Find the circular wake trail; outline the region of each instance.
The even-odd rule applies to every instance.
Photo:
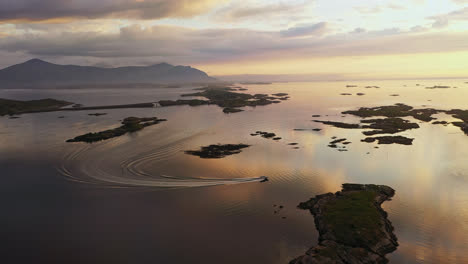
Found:
[[[67,179],[76,182],[98,185],[108,187],[145,187],[168,188],[199,187],[248,183],[264,181],[266,177],[244,178],[229,178],[229,179],[210,177],[199,177],[201,178],[172,176],[149,172],[145,171],[143,165],[147,163],[164,163],[172,157],[181,153],[185,142],[196,137],[199,133],[192,135],[173,135],[161,141],[166,143],[153,146],[144,145],[152,149],[145,152],[134,152],[139,148],[134,146],[135,142],[125,142],[123,144],[121,139],[117,139],[90,145],[75,144],[73,149],[63,156],[63,163],[56,169]],[[124,158],[123,162],[117,158]]]

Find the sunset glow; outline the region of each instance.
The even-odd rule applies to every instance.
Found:
[[[466,77],[468,42],[468,1],[456,0],[366,1],[362,0],[340,1],[314,0],[279,1],[275,0],[223,1],[200,0],[194,1],[135,0],[105,1],[76,1],[71,3],[57,0],[45,0],[32,5],[30,1],[7,1],[0,2],[0,53],[2,57],[1,68],[34,57],[62,64],[121,66],[128,65],[148,65],[164,61],[169,63],[196,66],[214,76],[225,75],[258,74],[269,75],[310,75],[310,80],[324,75],[339,78],[401,78]]]

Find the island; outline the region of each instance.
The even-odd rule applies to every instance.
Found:
[[[198,156],[201,158],[208,159],[216,159],[223,158],[227,156],[241,153],[242,149],[249,147],[251,145],[243,144],[211,144],[213,145],[205,146],[202,147],[198,150],[189,150],[185,151],[185,154],[193,155]]]
[[[319,242],[317,246],[311,248],[303,255],[292,260],[289,264],[309,264],[332,263],[341,264],[356,263],[388,263],[385,255],[396,250],[398,245],[397,239],[393,232],[394,228],[387,218],[387,214],[381,207],[382,203],[389,200],[394,196],[395,192],[392,188],[382,185],[348,184],[342,184],[342,190],[338,192],[319,195],[299,204],[298,209],[309,210],[315,219],[315,225],[319,233]]]
[[[34,100],[24,101],[5,99],[0,98],[0,116],[9,115],[16,115],[24,113],[42,112],[51,111],[57,110],[63,107],[74,104],[66,101],[57,100],[48,98],[46,99]]]
[[[116,137],[121,136],[127,133],[134,132],[144,129],[146,127],[154,125],[167,120],[165,119],[159,119],[156,117],[139,118],[137,117],[126,117],[122,122],[122,126],[116,128],[94,133],[88,133],[68,140],[65,142],[85,142],[90,143],[105,140]]]
[[[436,119],[433,115],[443,113],[451,116],[462,121],[447,122],[442,120],[432,122],[432,124],[441,124],[446,125],[451,124],[458,127],[468,136],[468,110],[455,109],[449,110],[444,110],[429,108],[416,109],[411,106],[399,103],[394,105],[374,107],[362,107],[356,110],[349,110],[340,113],[357,116],[361,118],[360,123],[347,123],[335,121],[319,120],[312,120],[312,121],[339,128],[350,129],[363,129],[363,134],[367,136],[372,136],[380,134],[395,134],[414,129],[421,128],[418,124],[409,120],[403,119],[403,117],[410,117],[423,122],[430,122]],[[361,142],[371,143],[376,142],[379,144],[391,144],[412,145],[414,139],[399,135],[395,136],[390,136],[368,137],[361,140]]]
[[[50,112],[57,111],[73,111],[96,110],[135,108],[145,108],[164,107],[184,105],[194,106],[209,105],[216,105],[223,108],[223,112],[227,114],[240,112],[244,111],[239,107],[244,107],[248,106],[253,107],[279,103],[289,99],[288,93],[279,93],[271,95],[265,94],[256,94],[254,95],[245,93],[233,92],[237,89],[227,86],[206,86],[199,88],[195,88],[201,92],[187,94],[183,94],[182,97],[204,97],[208,100],[198,99],[194,99],[162,100],[154,102],[116,105],[92,106],[84,106],[80,104],[48,98],[39,100],[24,101],[5,99],[0,99],[0,116],[9,115],[16,115],[28,113]]]

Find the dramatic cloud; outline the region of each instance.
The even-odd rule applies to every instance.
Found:
[[[468,21],[468,7],[466,7],[446,14],[436,16],[428,17],[433,20],[434,20],[433,27],[438,28],[440,28],[448,26],[450,21]]]
[[[285,1],[269,3],[260,4],[256,4],[248,1],[233,1],[228,5],[221,9],[216,13],[216,17],[220,20],[230,21],[234,21],[242,19],[255,18],[265,18],[285,15],[290,16],[302,11],[308,6],[315,1],[308,1]]]
[[[255,65],[264,69],[288,60],[291,66],[298,65],[295,71],[305,69],[312,71],[310,66],[329,62],[326,74],[331,73],[346,60],[353,64],[352,68],[366,58],[381,62],[380,66],[387,67],[387,59],[379,60],[380,56],[390,56],[394,64],[389,63],[388,68],[399,68],[398,59],[419,54],[441,54],[454,59],[447,65],[455,65],[462,70],[464,64],[460,62],[460,56],[451,57],[454,52],[468,52],[465,26],[468,20],[468,7],[464,6],[465,0],[445,0],[443,5],[436,1],[415,0],[375,1],[343,1],[338,3],[322,0],[107,0],[0,0],[0,68],[32,57],[36,57],[58,63],[113,66],[134,65],[146,65],[164,61],[171,63],[211,67],[218,74],[224,73],[215,66],[227,65],[225,72],[237,74],[250,73],[244,66]],[[368,68],[362,65],[361,72],[375,72],[376,67]],[[315,68],[320,71],[326,68]]]
[[[454,51],[467,50],[466,45],[459,45],[466,40],[465,34],[422,34],[411,31],[403,32],[396,28],[377,31],[366,31],[361,28],[345,34],[338,34],[319,37],[290,38],[292,36],[321,35],[326,28],[326,23],[320,23],[307,27],[299,27],[279,32],[271,32],[242,29],[210,29],[198,30],[173,26],[161,26],[143,27],[136,25],[121,28],[119,32],[105,34],[93,32],[56,32],[27,33],[16,36],[7,36],[0,39],[0,51],[50,58],[71,57],[89,57],[93,63],[105,62],[118,64],[124,61],[128,64],[152,63],[156,60],[190,64],[261,59],[268,58],[292,58],[375,55]]]
[[[93,19],[107,17],[125,18],[154,19],[169,17],[186,17],[205,12],[219,1],[213,0],[97,0],[81,0],[77,1],[65,0],[2,0],[0,3],[0,21],[34,21],[49,20],[64,21],[75,18],[88,18]]]
[[[299,26],[287,29],[288,30],[281,31],[281,35],[287,37],[293,37],[314,36],[321,36],[325,34],[328,30],[326,22],[321,22],[316,24]]]

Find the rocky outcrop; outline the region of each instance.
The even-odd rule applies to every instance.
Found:
[[[94,133],[89,133],[75,137],[75,138],[67,140],[66,142],[84,142],[91,143],[108,139],[121,136],[127,133],[135,132],[143,129],[146,127],[154,125],[167,120],[165,119],[159,119],[156,117],[148,117],[144,118],[132,117],[127,117],[122,121],[121,126],[116,128],[98,132]]]
[[[307,251],[304,255],[292,260],[289,264],[308,264],[331,263],[339,264],[384,263],[388,262],[385,255],[396,250],[398,245],[396,237],[393,233],[393,226],[387,218],[387,213],[381,208],[381,204],[394,196],[395,192],[391,187],[379,185],[344,184],[342,190],[334,194],[330,193],[319,195],[305,202],[299,204],[298,208],[309,210],[315,216],[315,225],[319,232],[319,244]]]
[[[412,145],[412,143],[414,139],[413,138],[409,138],[402,136],[382,136],[378,137],[368,137],[364,139],[361,140],[361,142],[373,143],[373,142],[377,141],[379,145],[380,144],[393,144],[408,145]]]
[[[208,146],[204,146],[199,150],[189,150],[185,151],[186,154],[198,156],[201,158],[208,159],[216,159],[223,158],[227,156],[241,153],[242,149],[247,148],[251,145],[243,144],[223,144],[225,145],[217,144],[213,144]]]

